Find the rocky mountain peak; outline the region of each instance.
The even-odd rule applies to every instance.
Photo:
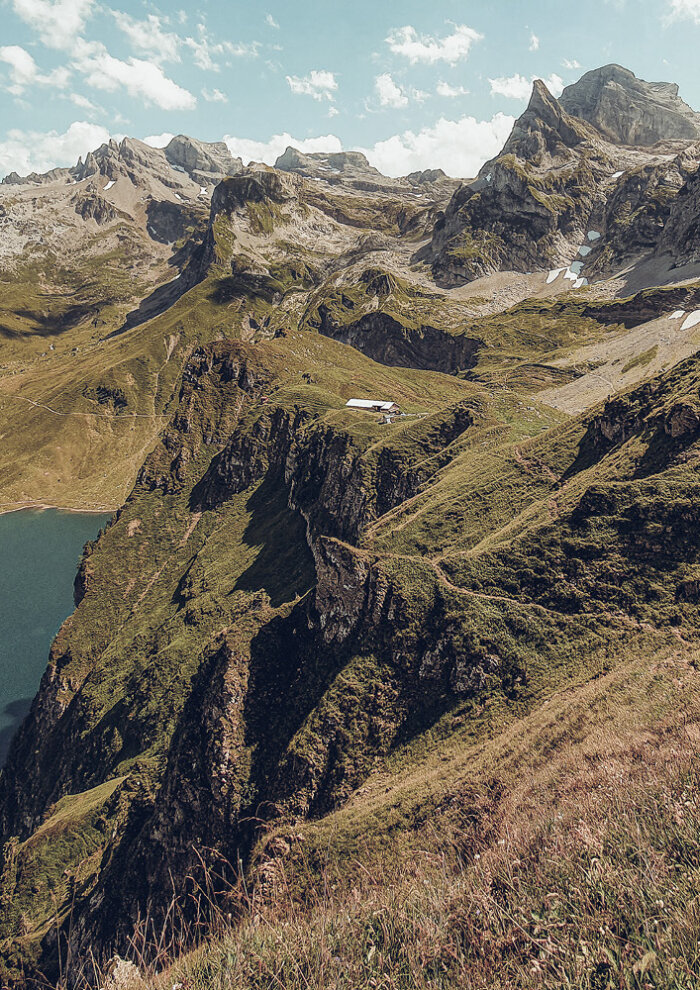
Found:
[[[695,140],[700,139],[700,115],[680,98],[678,85],[665,82],[648,82],[638,78],[629,70],[617,64],[610,64],[585,73],[579,81],[565,88],[559,102],[568,114],[585,120],[594,126],[609,140],[617,144],[647,147],[660,141]]]
[[[275,168],[284,171],[291,171],[307,167],[312,161],[311,157],[303,153],[291,146],[288,146],[283,154],[276,159]]]
[[[232,156],[227,145],[223,142],[205,143],[184,135],[178,135],[171,140],[164,150],[165,156],[170,164],[185,170],[189,173],[198,172],[232,176],[242,171],[243,163],[241,159]]]
[[[304,153],[290,146],[285,151],[275,162],[275,168],[284,171],[292,171],[304,175],[317,175],[321,172],[368,174],[375,176],[381,175],[369,162],[364,154],[356,151],[338,152],[324,152]]]
[[[545,155],[549,157],[558,156],[565,152],[565,157],[569,157],[568,150],[574,148],[583,141],[595,136],[586,125],[565,111],[561,104],[550,92],[542,80],[536,80],[527,109],[516,122],[500,156],[513,154],[520,158],[538,163]],[[482,173],[490,172],[490,162],[482,168]]]

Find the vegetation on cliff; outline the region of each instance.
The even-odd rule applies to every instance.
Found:
[[[279,169],[224,167],[204,221],[198,180],[171,178],[166,160],[137,146],[105,147],[100,166],[137,185],[136,157],[150,171],[148,209],[129,211],[130,195],[100,210],[107,172],[93,176],[86,207],[71,215],[80,244],[61,268],[37,245],[21,253],[0,298],[4,336],[0,382],[2,508],[45,500],[117,510],[102,534],[86,548],[76,581],[76,610],[56,636],[39,692],[0,775],[0,979],[8,985],[108,986],[115,952],[139,965],[134,985],[159,987],[613,987],[689,989],[698,982],[698,781],[693,759],[698,733],[700,361],[689,330],[673,321],[699,305],[697,272],[645,281],[666,221],[683,229],[683,259],[692,257],[693,174],[685,159],[659,150],[621,149],[538,85],[506,148],[472,184],[384,179],[355,155],[346,179],[312,174],[326,166],[290,150]],[[629,263],[628,251],[648,252],[633,276],[572,289],[580,271],[547,271],[559,262],[601,272]],[[403,414],[388,418],[346,406],[350,398],[391,400]],[[605,365],[601,402],[585,383]],[[560,397],[581,387],[574,412]]]

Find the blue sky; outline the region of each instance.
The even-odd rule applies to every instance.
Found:
[[[0,174],[70,163],[111,134],[166,141],[169,134],[184,133],[206,140],[227,140],[235,154],[272,162],[288,142],[309,150],[361,148],[380,169],[392,175],[438,165],[455,175],[470,175],[500,148],[515,118],[524,109],[533,77],[544,78],[555,93],[589,69],[615,60],[647,79],[678,81],[684,99],[700,109],[700,76],[696,68],[700,29],[700,0],[489,0],[324,0],[262,0],[262,5],[202,0],[196,5],[138,0],[0,0]]]

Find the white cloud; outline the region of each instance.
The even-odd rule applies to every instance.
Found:
[[[11,0],[14,13],[25,23],[37,32],[42,42],[48,47],[59,49],[70,49],[75,38],[80,35],[95,5],[95,0]]]
[[[328,135],[304,139],[296,138],[286,132],[280,135],[274,135],[266,142],[257,141],[228,135],[223,138],[233,156],[241,157],[245,163],[252,161],[260,161],[272,166],[277,159],[290,146],[304,153],[325,152],[339,152],[343,150],[342,143],[336,135]]]
[[[202,95],[207,102],[213,102],[228,103],[228,96],[219,89],[210,90],[204,89],[202,91]]]
[[[12,45],[0,47],[0,61],[8,65],[9,69],[10,84],[8,90],[12,95],[20,96],[27,87],[38,84],[43,85],[49,85],[62,90],[67,86],[70,76],[69,70],[64,67],[59,67],[47,74],[41,73],[32,55],[20,46]]]
[[[133,97],[148,105],[155,105],[165,110],[193,109],[196,105],[196,98],[188,91],[166,76],[159,66],[149,61],[132,57],[125,61],[112,57],[101,42],[87,42],[79,39],[75,45],[76,55],[71,65],[84,76],[87,83],[97,89],[110,92],[123,88]]]
[[[99,109],[97,105],[81,94],[75,93],[71,93],[70,98],[72,103],[82,109],[92,111],[96,111]]]
[[[270,27],[274,29],[280,29],[280,25],[275,19],[272,14],[268,13],[265,18],[266,24]]]
[[[532,31],[530,35],[529,46],[529,51],[534,52],[538,50],[540,46],[540,40],[538,36]]]
[[[500,77],[489,80],[492,96],[497,95],[516,100],[527,100],[530,96],[534,80],[540,77],[534,76],[529,79],[519,74],[508,77]],[[564,86],[564,82],[557,74],[553,73],[547,78],[543,80],[549,91],[556,97],[560,96]]]
[[[165,132],[159,135],[151,135],[143,138],[143,143],[155,148],[163,148],[167,146],[173,138],[174,134],[167,132]]]
[[[306,77],[287,76],[286,79],[292,93],[299,95],[309,95],[318,100],[328,99],[332,101],[338,86],[334,73],[324,70],[312,70]]]
[[[482,165],[500,151],[511,131],[514,121],[513,117],[498,112],[491,120],[479,121],[470,116],[464,116],[457,120],[440,119],[433,125],[417,132],[407,131],[378,142],[370,149],[362,149],[372,164],[385,174],[392,176],[406,175],[412,171],[441,167],[449,174],[459,177],[475,176]]]
[[[121,31],[127,36],[134,50],[150,55],[155,61],[179,61],[179,48],[181,40],[178,35],[165,29],[163,20],[158,15],[150,14],[143,20],[139,20],[122,11],[111,11]]]
[[[15,95],[20,95],[27,86],[35,82],[38,74],[38,68],[32,56],[20,46],[13,45],[0,47],[0,60],[10,66],[10,75],[11,85],[8,90]]]
[[[389,73],[384,73],[375,78],[375,91],[382,107],[402,108],[408,105],[409,101],[408,97],[400,86],[396,84]]]
[[[564,58],[562,62],[563,67],[569,71],[576,70],[580,70],[582,67],[578,60],[574,59],[568,59]]]
[[[394,176],[405,175],[412,171],[438,167],[455,176],[464,177],[476,175],[483,164],[501,150],[514,124],[513,116],[498,113],[489,120],[479,121],[468,115],[456,120],[440,119],[433,125],[417,132],[407,131],[378,142],[371,148],[360,148],[374,166],[387,175]],[[241,157],[246,163],[252,160],[272,165],[289,145],[305,153],[323,152],[330,153],[343,151],[343,146],[339,138],[333,134],[305,139],[295,138],[287,132],[263,142],[228,135],[223,139],[233,155]],[[146,143],[163,147],[170,134],[145,139]]]
[[[327,115],[330,118],[334,117],[339,115],[339,110],[333,105],[332,104],[328,110]]]
[[[109,140],[109,131],[101,126],[83,121],[75,121],[62,133],[51,131],[47,132],[25,131],[17,129],[9,131],[5,139],[0,141],[0,175],[4,175],[14,170],[22,174],[34,171],[44,172],[58,165],[66,166],[75,164],[78,158]]]
[[[181,37],[177,34],[166,29],[167,20],[158,15],[150,14],[143,20],[138,20],[125,13],[114,11],[113,14],[119,27],[127,36],[136,51],[150,56],[154,62],[180,61],[182,48],[189,49],[196,65],[201,69],[207,71],[219,71],[220,67],[218,60],[224,56],[239,57],[254,57],[258,55],[260,46],[258,42],[245,43],[235,43],[227,40],[219,41],[213,40],[205,24],[201,21],[196,28],[196,36]]]
[[[420,62],[433,65],[441,60],[451,65],[467,57],[474,43],[482,39],[484,35],[465,25],[455,25],[452,34],[442,38],[420,35],[413,26],[409,25],[392,30],[388,35],[386,41],[391,51],[407,58],[413,63]]]
[[[463,96],[469,94],[469,90],[461,86],[456,87],[444,81],[441,81],[437,83],[436,92],[438,96],[449,98],[453,98]]]
[[[0,60],[9,66],[9,73],[10,85],[6,87],[8,92],[15,96],[20,96],[28,86],[35,84],[39,76],[39,70],[32,56],[19,46],[5,46],[0,49]]]
[[[209,34],[205,25],[201,22],[197,27],[198,38],[187,36],[182,43],[192,51],[195,64],[200,68],[206,71],[219,71],[218,59],[223,56],[239,57],[256,57],[259,53],[260,46],[259,42],[243,43],[236,43],[229,41],[214,41]]]
[[[669,20],[678,20],[689,19],[700,25],[700,0],[668,0],[668,10],[667,12]]]

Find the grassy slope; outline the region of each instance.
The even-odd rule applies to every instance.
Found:
[[[360,856],[403,859],[411,847],[430,848],[424,833],[431,819],[461,805],[466,816],[479,786],[507,796],[524,772],[541,772],[532,754],[561,753],[563,745],[581,747],[615,690],[626,700],[602,721],[622,728],[629,718],[653,726],[673,710],[680,676],[683,696],[692,692],[696,610],[675,600],[679,574],[697,554],[696,542],[670,541],[668,560],[640,562],[618,522],[619,504],[643,507],[646,489],[634,477],[645,451],[659,441],[653,425],[681,395],[697,390],[694,361],[628,401],[635,412],[642,404],[649,424],[621,445],[581,463],[583,423],[556,424],[556,415],[510,395],[492,399],[482,388],[447,376],[385,368],[323,337],[296,334],[243,352],[256,367],[274,409],[307,409],[317,430],[328,426],[350,437],[369,465],[385,446],[417,465],[420,421],[381,427],[374,418],[343,410],[342,403],[359,385],[394,396],[410,411],[427,413],[466,399],[476,414],[476,426],[458,439],[427,489],[369,527],[360,550],[410,606],[408,637],[429,620],[437,596],[458,655],[478,657],[486,650],[500,658],[500,670],[465,697],[439,693],[412,711],[386,658],[361,652],[348,656],[289,740],[281,764],[321,752],[328,719],[346,719],[346,742],[334,799],[349,802],[304,831],[306,856],[314,871],[329,860],[343,870]],[[216,510],[193,514],[188,493],[232,428],[240,397],[234,385],[196,390],[188,418],[207,427],[212,444],[192,447],[184,484],[167,494],[140,487],[90,558],[89,594],[53,648],[66,683],[79,684],[81,742],[71,761],[70,779],[90,790],[116,778],[125,804],[139,787],[153,792],[193,674],[223,632],[245,654],[259,626],[284,613],[314,582],[300,522],[262,481]],[[54,852],[61,825],[83,832],[60,806],[48,815],[52,828],[34,835],[14,854],[14,910],[22,911],[26,945],[35,945],[45,913],[20,893],[32,890],[32,876],[47,876],[66,916],[77,874],[87,890],[98,877],[99,857],[75,863],[59,879]],[[673,535],[673,511],[680,511],[694,472],[681,457],[688,447],[666,440],[649,484],[664,492]],[[587,527],[584,542],[574,511],[585,493],[611,485],[625,497]],[[378,686],[385,685],[385,740],[368,763],[362,747],[378,730],[377,715],[361,710]],[[606,574],[617,567],[635,568],[636,584],[616,595]],[[237,427],[248,434],[271,408],[253,401]],[[106,821],[119,822],[123,807],[109,793]],[[669,667],[649,682],[649,660],[666,657]],[[659,703],[642,714],[642,699],[659,691]],[[152,462],[168,478],[168,456]],[[311,385],[300,377],[310,366],[315,370]],[[561,734],[550,714],[561,709]],[[43,779],[55,779],[48,766],[41,767]]]
[[[410,217],[421,209],[392,200],[366,200],[307,183],[298,199],[282,205],[251,202],[218,217],[212,229],[213,255],[205,280],[160,317],[114,338],[128,310],[153,287],[153,277],[163,278],[164,265],[156,266],[134,231],[118,224],[84,244],[76,259],[35,259],[0,285],[0,325],[5,327],[0,348],[1,509],[37,502],[87,508],[117,507],[125,499],[138,469],[171,412],[183,362],[194,347],[220,337],[256,339],[283,328],[315,328],[322,304],[337,325],[352,323],[379,307],[409,331],[427,323],[450,335],[463,335],[483,341],[472,377],[486,384],[526,392],[567,380],[578,372],[550,368],[581,343],[606,339],[606,325],[583,313],[584,304],[573,300],[525,302],[496,317],[474,318],[468,306],[444,294],[411,283],[411,272],[384,271],[383,264],[405,266],[412,250]],[[385,248],[370,245],[371,264],[363,265],[361,243],[368,233],[384,238]],[[402,235],[395,218],[403,216],[410,229]],[[344,257],[339,270],[336,255]]]
[[[611,674],[555,692],[547,704],[532,715],[475,738],[459,727],[449,741],[399,773],[383,771],[370,778],[343,809],[312,826],[300,826],[267,840],[257,887],[242,886],[231,894],[241,914],[235,927],[222,915],[215,917],[215,935],[198,951],[181,959],[160,978],[144,965],[145,985],[160,989],[180,982],[188,988],[299,987],[545,987],[695,987],[700,963],[696,939],[698,894],[700,890],[700,806],[694,754],[698,739],[697,670],[684,650],[664,648],[623,663]]]
[[[337,968],[348,965],[353,985],[409,985],[420,962],[438,987],[473,973],[478,944],[512,961],[508,978],[484,969],[483,985],[504,986],[545,978],[607,987],[624,944],[632,968],[655,945],[677,987],[698,962],[678,921],[679,946],[636,934],[625,942],[614,927],[632,916],[622,897],[643,872],[635,860],[626,874],[616,848],[633,837],[635,807],[620,794],[619,781],[637,783],[639,746],[648,738],[661,755],[643,785],[654,795],[691,788],[668,770],[667,739],[684,741],[673,710],[697,691],[695,605],[677,601],[677,587],[696,567],[697,541],[682,534],[696,495],[692,442],[671,443],[658,424],[676,401],[698,393],[694,362],[661,379],[652,398],[629,400],[645,421],[626,442],[595,453],[580,446],[586,421],[571,421],[527,396],[548,359],[607,331],[571,304],[536,303],[475,323],[487,345],[472,381],[381,366],[326,338],[294,331],[245,351],[263,380],[270,403],[245,405],[239,429],[247,435],[270,409],[309,414],[313,430],[332,429],[362,455],[370,488],[382,452],[426,472],[428,487],[368,526],[355,552],[396,591],[410,618],[396,640],[447,631],[452,652],[471,660],[498,656],[500,667],[464,697],[449,691],[405,695],[394,662],[366,644],[327,668],[316,704],[285,739],[281,765],[322,753],[327,724],[344,723],[330,805],[346,804],[310,825],[283,826],[280,838],[288,860],[277,863],[263,843],[250,871],[276,871],[315,905],[315,878],[326,868],[338,893],[308,914],[279,912],[279,887],[251,913],[264,911],[265,937],[254,923],[184,965],[190,980],[224,979],[222,957],[258,971],[241,985],[273,985],[278,968],[290,987],[341,980]],[[153,461],[166,477],[183,476],[165,492],[140,486],[91,556],[88,594],[53,646],[66,697],[81,714],[39,759],[36,794],[46,802],[45,822],[5,857],[0,924],[26,959],[35,952],[53,912],[66,921],[76,900],[89,894],[118,843],[113,836],[137,800],[153,801],[193,676],[223,637],[246,657],[258,629],[298,608],[315,581],[302,521],[266,478],[199,515],[189,494],[235,426],[242,396],[234,386],[197,392],[192,408],[196,437],[181,470],[160,445]],[[102,342],[83,324],[76,354],[58,351],[3,379],[0,396],[7,503],[36,498],[85,506],[119,503],[160,431],[175,411],[182,364],[198,343],[239,334],[251,297],[251,281],[216,272],[160,318]],[[567,875],[540,856],[544,836],[571,857],[570,837],[556,816],[576,815],[576,780],[585,781],[589,761],[603,776],[611,725],[620,736],[620,775],[609,796],[620,822],[597,837],[610,878],[608,901],[581,904],[580,946],[559,920],[579,863]],[[409,413],[438,417],[457,402],[469,403],[476,425],[456,440],[443,461],[426,438],[427,418],[382,427],[371,417],[342,408],[356,394],[391,396]],[[460,854],[444,868],[418,879],[405,864],[419,852],[434,858],[438,845],[430,823]],[[276,270],[270,296],[255,294],[256,320],[269,318],[280,293],[296,292],[297,275]],[[674,864],[674,822],[659,818],[654,863]],[[674,887],[673,911],[697,893],[692,871]],[[488,832],[490,816],[503,806],[516,836]],[[489,929],[470,915],[480,895],[494,915]],[[515,883],[500,840],[529,870]],[[607,805],[586,807],[585,826],[593,829]],[[649,543],[635,546],[628,540],[631,519]],[[428,924],[428,956],[405,954],[426,935]],[[346,890],[338,876],[350,870],[360,894]],[[376,916],[393,911],[393,932],[379,926]],[[651,924],[646,894],[635,923]],[[575,512],[590,489],[594,492],[583,521]],[[473,854],[494,860],[486,879]],[[681,823],[691,858],[693,821]],[[396,888],[417,908],[402,914]],[[530,811],[532,830],[524,829],[519,801]],[[614,937],[594,932],[613,921]],[[377,878],[364,887],[363,869]]]
[[[64,625],[52,651],[68,701],[77,693],[79,714],[61,729],[61,742],[50,740],[40,760],[35,784],[41,801],[51,803],[53,794],[64,793],[67,782],[94,790],[103,781],[120,780],[117,795],[108,794],[101,814],[115,826],[140,786],[151,793],[163,769],[163,759],[195,672],[227,626],[238,649],[245,651],[258,628],[313,586],[313,568],[299,517],[289,511],[279,491],[257,483],[216,511],[192,512],[189,489],[167,495],[138,487],[118,519],[105,533],[89,560],[89,592],[75,616]],[[382,368],[340,344],[299,334],[288,340],[271,343],[256,357],[269,380],[272,399],[281,408],[305,403],[317,421],[348,432],[361,449],[386,434],[374,419],[342,409],[346,397],[360,381],[373,391],[389,389],[406,407],[423,413],[475,391],[474,387],[445,376]],[[37,831],[17,852],[17,879],[4,933],[16,929],[18,913],[32,945],[43,929],[46,901],[35,896],[37,878],[47,878],[61,918],[68,910],[78,874],[86,894],[101,864],[99,855],[80,865],[55,858],[56,836],[63,828],[72,833],[93,827],[59,812],[48,812],[53,827]],[[202,447],[187,469],[190,480],[200,477],[232,427],[241,398],[234,385],[220,394],[198,393],[200,421],[212,423],[211,446]],[[315,370],[315,385],[305,386],[301,377],[312,359]],[[249,428],[266,408],[257,403],[248,416]],[[99,850],[111,845],[105,825]],[[80,809],[83,801],[74,795],[72,808]]]

